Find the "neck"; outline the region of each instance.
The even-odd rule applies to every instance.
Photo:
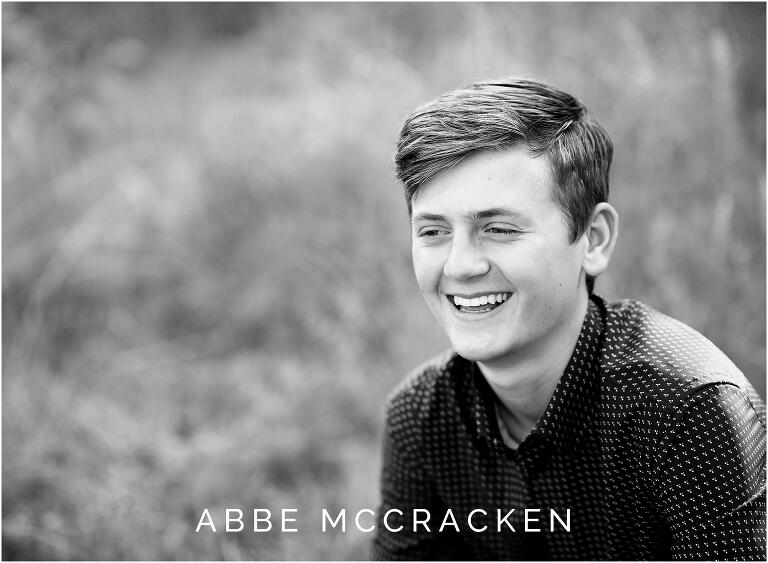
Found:
[[[523,351],[500,362],[478,362],[478,366],[500,402],[502,420],[512,436],[520,441],[524,439],[544,412],[560,379],[566,368],[575,348],[584,320],[587,309],[588,297],[584,291],[570,318],[545,340],[539,343],[532,349]]]

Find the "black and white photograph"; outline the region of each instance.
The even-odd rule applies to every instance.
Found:
[[[759,2],[51,2],[2,2],[2,559],[10,561],[583,560],[766,560],[766,4]]]

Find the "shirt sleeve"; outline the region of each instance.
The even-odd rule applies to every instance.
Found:
[[[373,560],[433,560],[461,558],[456,550],[458,546],[452,539],[450,534],[437,534],[434,525],[434,515],[440,513],[440,504],[434,491],[434,485],[421,460],[422,447],[419,428],[411,397],[395,397],[388,409],[383,449],[383,459],[381,475],[381,501],[377,517],[376,535],[373,542],[371,556]],[[416,513],[418,520],[425,520],[425,510],[432,515],[428,530],[421,524],[414,529],[414,509],[421,511]]]
[[[766,560],[766,489],[765,485],[766,439],[765,425],[742,390],[731,384],[717,384],[705,387],[690,395],[675,421],[673,431],[659,468],[660,508],[672,535],[672,558],[685,560]]]

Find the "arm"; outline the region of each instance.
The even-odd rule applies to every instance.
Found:
[[[450,534],[436,534],[435,518],[441,517],[443,512],[434,490],[434,485],[421,460],[423,450],[418,418],[414,405],[415,399],[396,396],[388,407],[384,441],[381,480],[381,501],[377,518],[376,534],[372,548],[372,560],[430,560],[459,558],[454,551],[455,546]],[[432,517],[428,533],[422,525],[414,532],[412,512],[414,508],[428,509]],[[385,526],[384,517],[390,509],[400,510],[403,514],[392,512],[388,519],[389,527],[401,531],[391,531]]]
[[[688,397],[677,417],[659,469],[660,508],[672,534],[671,554],[674,559],[765,560],[766,554],[765,510],[766,506],[765,470],[766,448],[766,433],[765,426],[742,389],[728,384],[717,384],[702,388]]]

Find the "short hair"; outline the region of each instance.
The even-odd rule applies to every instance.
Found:
[[[609,192],[609,173],[613,149],[610,138],[603,128],[589,115],[586,107],[574,97],[539,81],[512,78],[471,83],[418,107],[406,120],[401,131],[395,158],[397,178],[404,183],[409,212],[412,200],[421,186],[440,172],[457,164],[471,153],[481,150],[502,150],[526,144],[533,156],[545,155],[550,162],[555,186],[553,196],[563,209],[572,243],[585,231],[592,211],[599,202],[607,201]]]
[[[549,160],[553,181],[553,196],[560,206],[569,231],[570,243],[574,242],[586,231],[592,212],[597,204],[609,198],[609,173],[613,150],[612,142],[606,131],[589,115],[586,107],[574,97],[540,81],[516,78],[472,82],[445,94],[417,108],[406,120],[401,130],[395,157],[396,175],[404,185],[409,215],[412,211],[412,200],[422,185],[442,171],[452,167],[474,152],[482,150],[502,150],[526,144],[533,156],[544,156]],[[593,279],[588,279],[588,289],[592,291]]]

